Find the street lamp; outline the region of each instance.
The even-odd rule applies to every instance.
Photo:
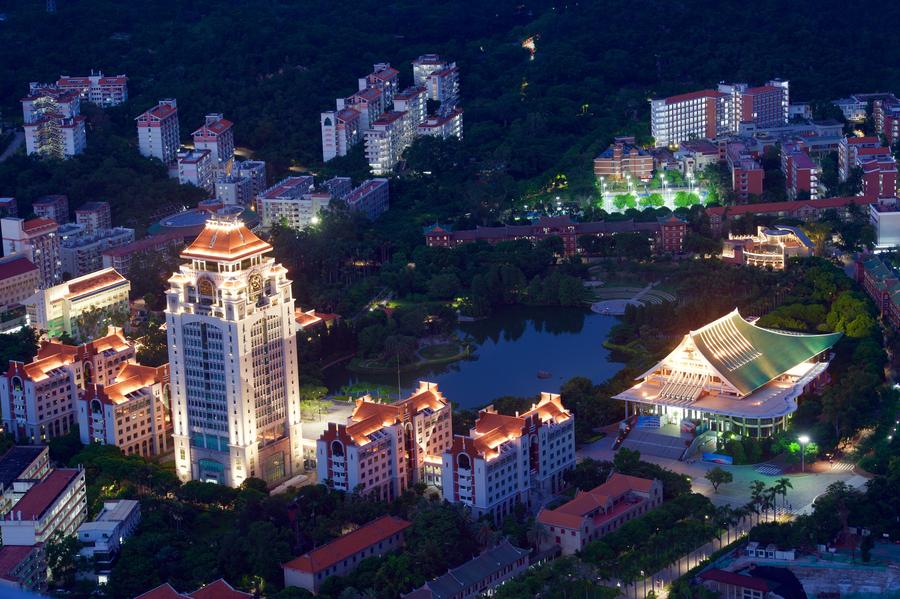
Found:
[[[644,598],[646,599],[647,594],[646,583],[646,579],[645,574],[643,570],[641,570],[640,573],[643,579],[643,584]]]
[[[798,439],[801,449],[801,472],[805,472],[805,446],[810,442],[810,438],[806,435],[801,435]]]

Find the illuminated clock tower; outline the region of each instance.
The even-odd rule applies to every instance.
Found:
[[[180,255],[186,261],[168,281],[166,320],[170,362],[176,469],[180,480],[201,480],[236,486],[251,476],[275,483],[299,472],[302,467],[298,368],[293,299],[286,269],[267,255],[273,248],[255,235],[239,219],[209,219],[200,235]]]

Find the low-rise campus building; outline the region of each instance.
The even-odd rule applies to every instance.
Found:
[[[784,271],[790,258],[797,257],[806,257],[812,255],[815,248],[813,243],[802,230],[797,227],[778,225],[770,227],[759,226],[756,235],[736,235],[730,234],[728,239],[723,242],[722,260],[729,262]]]
[[[38,269],[24,255],[14,255],[0,259],[0,332],[11,330],[26,323],[26,314],[24,302],[36,292],[40,283]]]
[[[380,556],[401,548],[404,543],[404,532],[412,523],[392,516],[383,516],[364,525],[354,531],[344,535],[327,544],[294,559],[282,565],[285,587],[300,587],[316,594],[325,580],[332,576],[343,576],[354,570],[364,558],[375,556]]]
[[[6,588],[39,593],[46,591],[47,583],[47,565],[44,544],[36,544],[31,546],[23,545],[8,545],[0,547],[0,590]]]
[[[139,523],[141,515],[139,502],[135,500],[120,499],[113,501],[105,501],[100,514],[92,521],[81,524],[77,529],[78,540],[81,545],[79,554],[93,563],[96,580],[103,585],[107,582],[114,560],[125,540],[133,534]]]
[[[28,481],[42,480],[50,472],[49,459],[49,447],[45,445],[15,445],[0,457],[0,512],[0,517],[8,513],[23,495],[27,489]]]
[[[606,482],[588,491],[578,491],[574,499],[552,510],[544,508],[538,513],[537,520],[547,533],[541,544],[541,551],[558,547],[563,555],[572,555],[583,549],[585,545],[614,531],[627,521],[642,515],[661,504],[663,497],[661,481],[613,473]]]
[[[629,176],[634,180],[648,181],[652,176],[654,165],[653,155],[636,145],[634,137],[623,136],[614,138],[614,143],[593,160],[594,174],[597,179],[622,180]]]
[[[465,563],[426,583],[420,588],[402,596],[405,599],[472,599],[476,597],[490,596],[496,588],[511,578],[517,576],[527,570],[529,563],[529,551],[514,546],[505,538],[500,543]]]
[[[626,414],[644,413],[657,416],[667,424],[681,425],[684,420],[700,422],[702,428],[719,432],[731,432],[750,437],[767,437],[784,430],[797,406],[797,398],[806,391],[818,388],[827,381],[830,350],[840,337],[841,333],[815,334],[786,333],[759,327],[743,318],[735,311],[685,335],[681,343],[664,359],[640,376],[637,384],[614,397],[625,402]]]
[[[13,508],[0,521],[0,528],[4,545],[30,546],[48,542],[54,534],[58,532],[65,536],[73,535],[87,516],[87,504],[84,471],[80,469],[56,469],[32,486],[28,490]]]
[[[202,586],[193,592],[185,593],[181,593],[177,591],[168,583],[164,583],[134,598],[137,599],[251,599],[255,596],[251,594],[236,590],[226,581],[221,578]]]
[[[827,210],[835,210],[840,218],[847,218],[853,210],[863,210],[877,200],[859,196],[848,197],[837,197],[808,200],[776,202],[743,205],[710,207],[706,209],[706,213],[709,218],[712,231],[717,234],[721,233],[725,224],[730,220],[748,215],[767,215],[771,216],[793,218],[805,221],[817,219]]]
[[[900,328],[900,278],[891,266],[885,263],[881,257],[876,255],[861,256],[856,263],[856,278],[875,303],[884,321],[894,329]]]

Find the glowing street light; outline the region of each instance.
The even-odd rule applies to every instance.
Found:
[[[810,441],[809,436],[805,435],[801,435],[798,439],[801,449],[801,472],[805,472],[805,447]]]

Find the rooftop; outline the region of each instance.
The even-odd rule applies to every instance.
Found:
[[[325,545],[283,564],[283,568],[312,573],[321,571],[336,563],[396,534],[403,531],[410,526],[410,522],[391,516],[384,516],[366,524],[354,531],[344,535]]]
[[[616,472],[612,474],[607,481],[586,492],[578,492],[572,500],[552,510],[542,509],[538,516],[538,521],[543,524],[561,526],[568,528],[579,528],[584,517],[599,508],[603,508],[603,519],[610,519],[614,514],[607,512],[607,508],[611,508],[610,502],[630,492],[634,492],[646,494],[650,493],[654,480],[620,474]]]
[[[705,98],[718,98],[726,95],[716,90],[710,89],[706,89],[704,90],[690,92],[664,98],[665,104],[671,104]]]
[[[47,446],[27,445],[15,445],[0,457],[0,488],[6,489],[17,479],[21,476],[22,472],[44,452],[48,450]]]
[[[838,197],[810,200],[775,202],[729,206],[710,207],[705,210],[709,216],[724,216],[727,212],[727,216],[738,216],[746,214],[759,214],[779,212],[792,212],[804,208],[823,209],[843,207],[851,204],[864,205],[873,204],[876,200],[859,196],[852,196],[848,197]]]
[[[198,236],[181,254],[181,258],[188,258],[222,260],[238,260],[259,253],[271,251],[272,246],[258,237],[239,220],[210,218],[206,223],[204,229]]]
[[[16,582],[18,581],[17,577],[13,576],[12,571],[18,567],[31,553],[36,547],[32,545],[21,545],[19,546],[4,546],[0,547],[0,579]]]
[[[529,551],[514,546],[505,538],[501,543],[456,568],[452,569],[445,574],[426,583],[425,587],[431,592],[430,596],[434,599],[451,599],[462,596],[467,589],[484,580],[490,580],[493,575],[516,563],[520,559],[528,555]]]
[[[13,255],[0,260],[0,279],[5,279],[31,272],[35,272],[39,269],[25,257],[21,255]]]
[[[9,513],[5,516],[6,520],[20,520],[28,521],[39,520],[76,478],[83,472],[78,469],[56,469],[40,482],[30,488]],[[17,518],[20,513],[22,518]]]

